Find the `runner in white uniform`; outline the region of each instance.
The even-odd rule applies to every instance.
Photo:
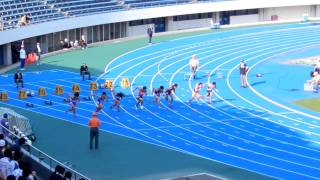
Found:
[[[192,95],[189,101],[188,102],[189,105],[194,99],[198,100],[203,97],[201,96],[200,91],[203,87],[203,83],[199,82],[201,83],[198,83],[196,84],[194,89],[192,93]]]

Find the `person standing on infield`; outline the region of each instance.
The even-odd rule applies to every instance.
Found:
[[[148,43],[151,44],[152,44],[152,42],[153,30],[151,26],[149,26],[147,30],[148,37],[149,39]]]
[[[88,124],[90,127],[90,149],[94,148],[93,147],[93,139],[95,139],[95,149],[98,149],[99,145],[99,128],[101,124],[101,122],[97,117],[97,113],[95,112],[94,111],[91,119],[90,119]]]
[[[249,69],[249,68],[246,63],[242,60],[240,63],[240,67],[239,70],[240,68],[240,73],[241,87],[245,88],[248,87],[247,78],[246,80],[246,75]]]

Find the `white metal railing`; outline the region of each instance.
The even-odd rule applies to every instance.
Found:
[[[63,163],[54,158],[35,147],[31,145],[31,144],[30,140],[28,143],[28,140],[25,146],[24,144],[22,151],[23,151],[25,155],[27,155],[35,161],[51,171],[54,171],[55,168],[58,164],[66,169],[66,171],[70,171],[72,174],[72,179],[77,180],[82,178],[87,180],[91,180],[90,178],[73,169],[73,165],[69,162]],[[12,130],[8,129],[1,124],[0,123],[1,133],[4,129],[5,130],[9,132],[9,135],[5,138],[11,143],[15,142],[13,141],[20,138],[23,137],[20,133],[13,132]],[[14,111],[10,109],[6,108],[0,108],[0,115],[2,119],[2,116],[6,110],[10,111],[10,115],[16,116],[19,118],[25,118],[25,117],[17,113],[13,114]]]

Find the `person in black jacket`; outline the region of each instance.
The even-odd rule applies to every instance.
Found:
[[[49,179],[52,180],[63,180],[63,176],[65,172],[65,168],[59,165],[58,164],[55,168],[55,171],[51,174]]]
[[[149,26],[147,30],[148,37],[149,39],[148,43],[151,44],[152,42],[153,30],[151,26]]]
[[[14,76],[14,81],[16,84],[17,89],[19,87],[19,83],[23,89],[23,87],[24,87],[23,76],[21,72],[19,71],[17,71]]]
[[[81,66],[80,70],[80,74],[82,77],[84,81],[85,79],[85,75],[88,75],[88,79],[91,80],[91,75],[88,69],[88,67],[85,63]]]

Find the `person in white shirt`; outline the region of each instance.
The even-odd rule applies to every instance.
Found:
[[[199,61],[194,54],[193,56],[192,54],[192,57],[189,63],[189,65],[191,72],[193,78],[195,79],[197,70],[198,70],[199,65]]]
[[[244,88],[248,87],[248,83],[246,77],[247,73],[249,69],[249,68],[245,62],[244,61],[243,59],[240,63],[239,67],[240,73],[240,75],[241,87],[245,87]]]
[[[21,158],[22,154],[18,151],[19,152],[14,152],[13,154],[13,158],[10,162],[11,164],[14,168],[12,173],[15,177],[19,177],[22,176],[22,169],[20,169],[19,162],[18,162]]]
[[[41,49],[39,41],[36,46],[37,62],[36,60],[36,64],[39,65],[40,65],[41,53]]]
[[[0,176],[2,179],[6,179],[7,177],[8,176],[13,174],[14,168],[14,164],[11,163],[12,155],[12,151],[10,149],[6,149],[4,152],[4,157],[0,159]]]
[[[75,40],[74,45],[75,49],[76,48],[80,45],[79,44],[78,40]]]
[[[24,70],[26,55],[26,53],[23,45],[22,44],[20,51],[20,56],[19,54],[20,60],[20,69],[23,70]]]

